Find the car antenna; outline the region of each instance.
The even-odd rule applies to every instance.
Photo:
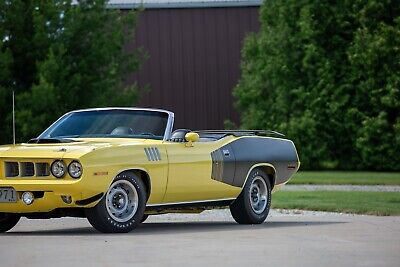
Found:
[[[12,95],[12,104],[13,112],[12,110],[13,114],[12,113],[13,118],[12,120],[13,122],[13,143],[15,146],[16,142],[15,127],[15,93],[13,90]]]

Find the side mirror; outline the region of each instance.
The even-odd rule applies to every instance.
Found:
[[[191,146],[189,147],[193,146],[193,142],[197,142],[199,139],[199,135],[197,133],[193,132],[190,132],[185,135],[185,140],[187,141],[187,145],[185,146]]]

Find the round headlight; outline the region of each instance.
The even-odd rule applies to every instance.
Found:
[[[61,178],[65,175],[67,167],[66,167],[65,163],[61,160],[57,160],[53,162],[51,166],[51,173],[57,178]]]
[[[77,179],[81,177],[83,169],[82,170],[82,166],[78,161],[74,161],[70,163],[68,167],[68,171],[71,177]]]

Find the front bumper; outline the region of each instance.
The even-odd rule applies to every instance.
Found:
[[[75,202],[88,199],[103,192],[104,191],[99,188],[92,186],[87,182],[83,176],[80,180],[22,180],[0,179],[0,187],[13,187],[17,192],[17,202],[11,203],[0,203],[0,212],[19,213],[34,213],[49,212],[59,208],[70,208],[83,207],[87,208],[95,206],[98,201],[92,202],[86,205],[80,205]],[[27,205],[22,202],[21,198],[22,192],[39,192],[40,197],[36,198],[31,205]],[[62,196],[72,196],[72,204],[67,204],[62,200]]]

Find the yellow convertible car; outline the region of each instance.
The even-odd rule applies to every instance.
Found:
[[[183,213],[187,212],[194,213],[214,208],[229,207],[234,219],[240,224],[260,224],[267,218],[271,203],[271,195],[273,188],[285,184],[299,168],[299,159],[293,142],[284,138],[281,134],[271,131],[228,131],[218,130],[192,131],[185,129],[173,130],[174,114],[166,110],[134,108],[100,108],[74,111],[65,114],[40,135],[26,143],[16,145],[0,146],[0,232],[8,231],[16,225],[21,217],[36,219],[70,216],[87,218],[93,227],[102,232],[130,232],[149,216],[172,212]]]

